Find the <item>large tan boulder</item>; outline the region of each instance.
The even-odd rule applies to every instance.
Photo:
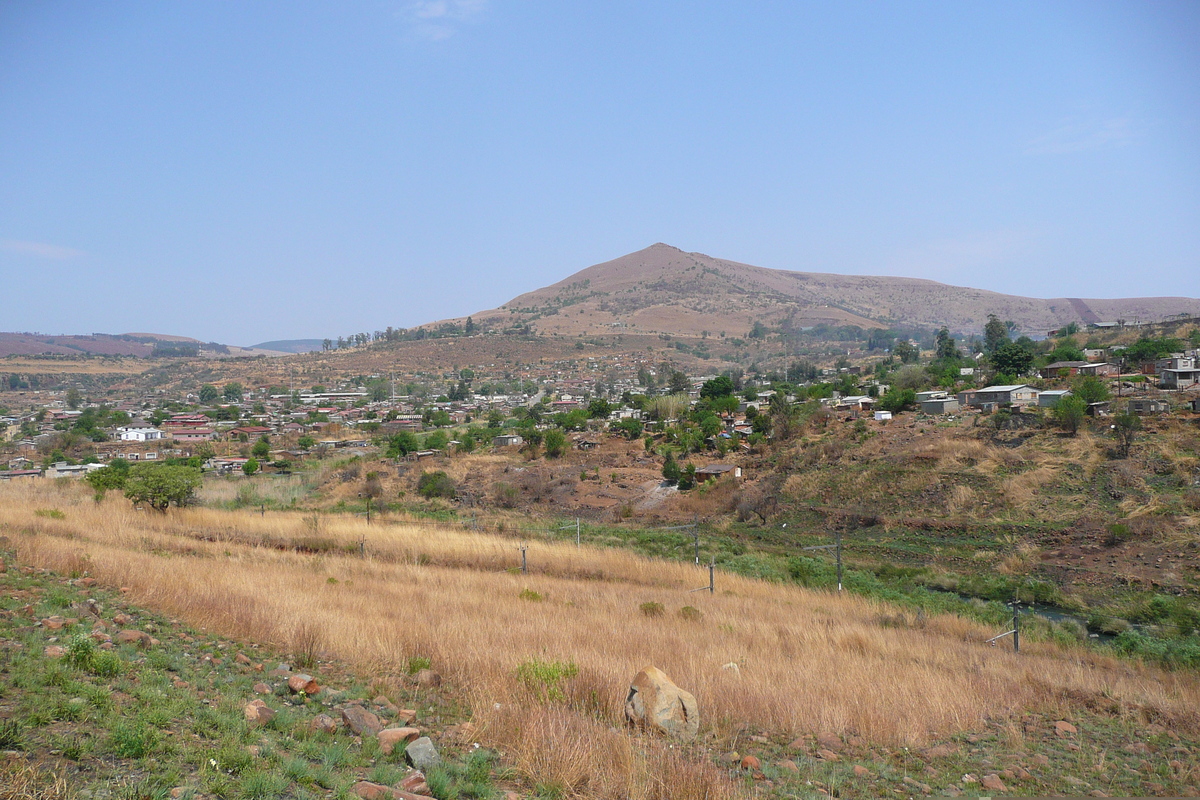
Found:
[[[650,666],[639,672],[631,684],[625,705],[625,715],[628,723],[640,730],[658,733],[680,738],[691,739],[697,735],[699,724],[699,712],[695,696],[675,685],[668,676],[656,667]]]

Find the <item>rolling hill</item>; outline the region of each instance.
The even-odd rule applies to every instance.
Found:
[[[1094,299],[1074,298],[1041,299],[1011,295],[911,278],[796,272],[764,268],[685,251],[659,242],[640,251],[583,269],[550,286],[518,296],[498,308],[471,315],[475,324],[500,328],[528,325],[540,334],[593,335],[622,331],[634,333],[743,336],[757,321],[777,330],[800,329],[824,324],[833,326],[949,328],[953,333],[980,333],[989,313],[1014,322],[1021,333],[1041,334],[1070,323],[1160,320],[1171,315],[1200,315],[1200,299],[1179,297]]]

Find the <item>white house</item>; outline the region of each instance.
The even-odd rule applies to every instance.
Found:
[[[142,442],[166,438],[164,432],[141,420],[135,420],[127,425],[117,428],[119,440]]]

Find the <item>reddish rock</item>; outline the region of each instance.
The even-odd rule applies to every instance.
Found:
[[[112,636],[100,630],[95,630],[89,637],[98,642],[112,642]]]
[[[44,648],[44,656],[48,658],[62,658],[67,653],[64,647],[57,645],[50,645]]]
[[[854,765],[853,770],[856,777],[863,778],[873,777],[871,771],[862,765]]]
[[[367,781],[359,781],[352,785],[350,792],[363,800],[392,800],[393,796],[393,790],[387,786]]]
[[[1077,733],[1077,728],[1069,722],[1063,721],[1058,721],[1054,723],[1055,734],[1059,736],[1065,736],[1075,734]]]
[[[839,735],[829,731],[823,731],[817,734],[817,743],[819,747],[839,754],[844,746]]]
[[[319,714],[311,720],[310,725],[311,730],[324,732],[331,735],[336,733],[337,729],[336,721],[331,717],[325,714]]]
[[[1022,767],[1015,767],[1013,771],[1015,778],[1019,780],[1028,780],[1032,778],[1032,774]]]
[[[43,627],[50,630],[59,630],[65,627],[67,625],[65,618],[55,615],[42,620]]]
[[[836,753],[824,748],[820,748],[817,752],[818,757],[827,761],[839,761],[840,757]]]
[[[439,673],[429,669],[422,669],[417,672],[414,678],[417,685],[424,688],[434,688],[440,686],[443,681]]]
[[[985,789],[996,792],[1003,792],[1007,791],[1007,787],[999,777],[995,774],[990,774],[983,776],[980,780],[980,785]]]
[[[130,587],[120,587],[119,590],[120,593],[125,594],[132,592],[132,588]]]
[[[349,729],[359,736],[373,736],[379,733],[384,727],[378,717],[360,706],[351,705],[341,710],[342,720]]]
[[[787,745],[787,749],[795,751],[804,751],[808,749],[808,741],[803,737],[798,737]]]
[[[1151,748],[1144,742],[1131,742],[1133,743],[1126,744],[1123,749],[1127,752],[1139,755],[1147,755],[1151,753]]]
[[[1031,755],[1031,760],[1036,763],[1042,766],[1047,766],[1051,763],[1049,757],[1044,754],[1038,754]]]
[[[117,626],[125,626],[130,625],[133,621],[132,617],[123,613],[119,613],[114,616],[113,621]]]
[[[260,682],[253,685],[253,691],[258,694],[268,695],[272,693],[272,688],[264,683]]]
[[[244,714],[245,718],[251,727],[258,727],[266,724],[275,716],[275,712],[267,706],[264,701],[257,699],[244,706]]]
[[[181,680],[177,678],[173,680],[173,684],[174,688],[181,689],[185,689],[190,688],[190,684],[186,681]]]
[[[925,755],[930,758],[946,758],[956,753],[958,749],[948,744],[940,744],[929,748],[925,751]]]
[[[471,744],[477,737],[477,728],[473,723],[465,722],[458,725],[448,727],[445,732],[447,736],[457,741],[461,744]]]
[[[400,709],[386,697],[382,695],[376,697],[372,700],[372,704],[382,708],[393,714],[397,713]]]
[[[120,630],[113,639],[117,644],[132,644],[143,648],[151,646],[153,642],[152,638],[145,632],[133,629]]]
[[[398,721],[405,725],[411,725],[417,720],[417,711],[410,709],[400,709],[396,712],[395,716]]]
[[[386,755],[390,755],[398,744],[412,742],[420,736],[420,730],[412,727],[401,727],[397,728],[386,728],[378,732],[377,737],[381,751]]]
[[[313,677],[309,675],[300,673],[289,677],[287,683],[289,690],[294,693],[298,693],[303,692],[307,695],[311,696],[320,693],[320,687]]]
[[[87,577],[76,580],[76,585],[81,587],[88,588],[94,587],[99,582],[94,578],[90,577]]]
[[[746,755],[741,760],[740,764],[742,769],[753,770],[757,770],[761,769],[761,764],[759,759],[752,755]]]
[[[238,653],[235,657],[235,662],[245,665],[249,665],[253,662],[248,657],[241,653]]]
[[[798,774],[800,770],[797,764],[792,759],[787,759],[778,763],[778,765],[781,769],[794,774]]]
[[[425,794],[429,794],[429,788],[424,773],[418,770],[414,770],[407,775],[400,783],[396,784],[396,788],[405,792],[409,792],[420,795]]]

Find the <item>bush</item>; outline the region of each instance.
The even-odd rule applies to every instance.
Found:
[[[516,670],[516,678],[542,701],[564,701],[565,695],[561,686],[562,682],[578,675],[578,667],[574,662],[542,661],[536,658],[519,665]]]
[[[456,496],[456,487],[454,481],[443,471],[439,470],[434,472],[422,472],[418,480],[417,490],[421,496],[430,499],[437,497],[452,499]]]
[[[533,602],[540,602],[544,599],[544,595],[536,591],[528,589],[524,589],[518,594],[519,598]]]
[[[664,606],[660,603],[651,601],[649,602],[645,602],[640,605],[640,610],[643,615],[649,617],[658,617],[664,615]]]
[[[683,619],[689,621],[699,621],[702,617],[702,612],[697,608],[690,606],[684,606],[679,611],[679,616]]]

